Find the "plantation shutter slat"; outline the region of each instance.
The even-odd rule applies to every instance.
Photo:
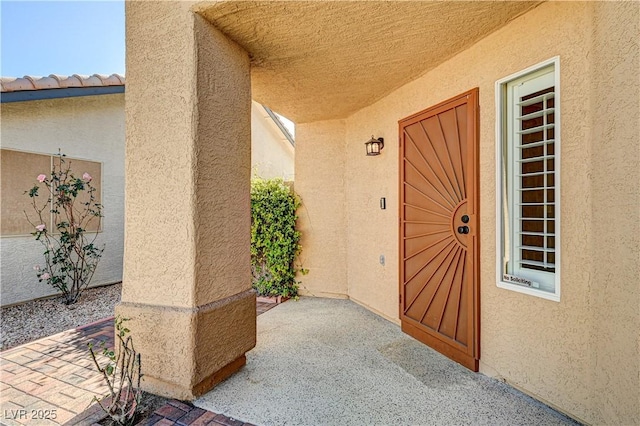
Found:
[[[521,268],[555,272],[554,196],[553,187],[555,173],[554,134],[555,129],[554,116],[554,86],[532,93],[522,93],[518,99],[515,118],[517,124],[515,159],[517,164],[516,179],[517,206],[516,217],[521,231],[516,243],[516,249],[519,253],[518,262]]]

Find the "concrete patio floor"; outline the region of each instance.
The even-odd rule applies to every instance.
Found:
[[[473,373],[401,332],[398,326],[347,300],[301,298],[298,302],[290,301],[258,317],[258,344],[247,356],[247,364],[242,370],[196,401],[194,405],[244,421],[262,425],[451,425],[455,424],[520,425],[551,425],[576,424],[573,420],[561,414],[503,383],[480,374]]]

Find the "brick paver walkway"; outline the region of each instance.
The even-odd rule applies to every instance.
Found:
[[[74,419],[92,404],[94,396],[106,395],[108,390],[88,354],[87,344],[92,341],[96,344],[104,340],[113,348],[113,318],[108,318],[98,322],[64,332],[0,352],[0,424],[9,426],[26,424],[33,425],[61,425],[69,422],[79,424]],[[239,426],[244,423],[217,414],[208,412],[177,401],[172,401],[149,418],[146,424],[159,426],[180,425],[200,426],[209,424],[216,425]],[[257,315],[263,313],[277,305],[258,302]]]
[[[144,424],[150,426],[200,426],[204,425],[217,426],[254,426],[254,425],[237,420],[199,408],[193,406],[176,400],[172,400],[167,404],[156,411]]]
[[[31,424],[46,425],[63,424],[90,406],[94,395],[104,395],[108,390],[97,373],[88,354],[87,343],[91,341],[96,343],[105,340],[113,347],[113,317],[99,322],[44,338],[0,353],[0,404],[2,408],[0,419],[6,425]]]

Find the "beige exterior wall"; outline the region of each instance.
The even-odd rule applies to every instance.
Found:
[[[591,226],[589,302],[592,313],[589,325],[589,348],[592,352],[589,366],[593,373],[592,395],[596,412],[594,423],[604,421],[613,424],[640,422],[640,75],[640,6],[638,2],[611,4],[597,1],[594,6],[592,58],[593,62],[590,72],[591,138],[589,181],[591,188]]]
[[[102,221],[103,230],[96,242],[107,246],[91,283],[92,286],[122,281],[122,270],[124,227],[124,94],[105,95],[7,103],[1,105],[1,140],[2,148],[49,155],[58,153],[58,149],[69,157],[88,160],[102,163],[102,200],[104,217]],[[22,236],[5,236],[0,239],[1,278],[0,304],[4,306],[55,294],[53,288],[38,280],[33,269],[34,265],[43,265],[42,245],[30,235]],[[33,182],[24,182],[24,191],[36,183],[33,175]],[[50,168],[41,171],[46,174],[50,173]]]
[[[346,226],[348,294],[351,299],[392,321],[398,323],[399,291],[398,282],[399,270],[398,181],[397,183],[398,169],[397,118],[392,114],[381,113],[369,118],[364,111],[347,120],[346,141],[345,185],[347,218]],[[372,135],[376,138],[383,137],[386,142],[380,156],[367,156],[364,143],[370,139]],[[380,209],[380,200],[383,196],[386,200],[386,209]],[[379,104],[384,111],[389,105]],[[384,256],[384,265],[380,262]]]
[[[347,298],[347,278],[345,224],[346,226],[345,197],[345,122],[340,119],[297,126],[295,166],[297,173],[294,189],[302,201],[302,206],[298,211],[298,228],[302,234],[301,243],[303,250],[299,258],[300,266],[308,270],[308,274],[299,276],[301,294],[324,297]]]
[[[640,419],[640,265],[638,221],[640,217],[639,109],[638,2],[582,3],[549,2],[537,7],[416,80],[342,121],[316,123],[300,126],[296,187],[308,205],[299,215],[311,217],[303,221],[305,265],[313,266],[303,281],[318,294],[345,288],[344,275],[349,297],[388,318],[398,322],[398,120],[475,87],[480,87],[481,356],[481,372],[500,378],[583,421],[596,424],[631,424]],[[562,246],[561,299],[559,303],[498,288],[496,273],[495,81],[555,56],[560,56],[562,108],[561,196]],[[385,148],[379,157],[365,157],[363,143],[372,136],[385,138]],[[379,210],[379,197],[387,197],[387,210]],[[344,197],[344,208],[332,201]],[[339,134],[344,133],[344,147],[339,146]],[[380,255],[386,255],[386,266],[380,265]],[[334,274],[317,271],[330,267]],[[338,184],[344,175],[344,187]]]
[[[294,160],[295,152],[294,148],[291,144],[284,136],[273,120],[269,116],[262,105],[254,101],[251,108],[251,156],[252,176],[258,176],[266,179],[275,178],[281,178],[287,181],[294,181]]]
[[[131,319],[130,328],[143,359],[144,388],[155,393],[181,399],[191,399],[209,389],[217,382],[243,365],[245,352],[255,346],[255,295],[251,288],[250,255],[250,80],[248,55],[193,11],[191,2],[127,2],[126,183],[125,202],[127,212],[122,302],[115,312]]]

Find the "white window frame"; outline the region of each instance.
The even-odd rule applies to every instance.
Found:
[[[496,81],[495,85],[496,107],[496,261],[497,287],[558,302],[560,301],[561,254],[561,217],[560,213],[561,197],[560,183],[561,169],[561,115],[560,58],[557,56]],[[503,243],[505,230],[503,214],[503,208],[505,200],[503,190],[506,184],[503,180],[503,146],[505,139],[509,138],[508,121],[512,119],[512,113],[507,111],[508,106],[507,95],[507,85],[512,82],[528,75],[536,73],[553,65],[553,73],[555,89],[554,114],[555,129],[554,136],[554,187],[555,252],[554,292],[505,281],[503,277],[503,255],[505,248]],[[511,168],[514,162],[512,158],[508,158]],[[510,231],[509,240],[516,231]],[[548,272],[540,272],[544,274],[551,274]],[[510,244],[515,243],[510,240]]]

